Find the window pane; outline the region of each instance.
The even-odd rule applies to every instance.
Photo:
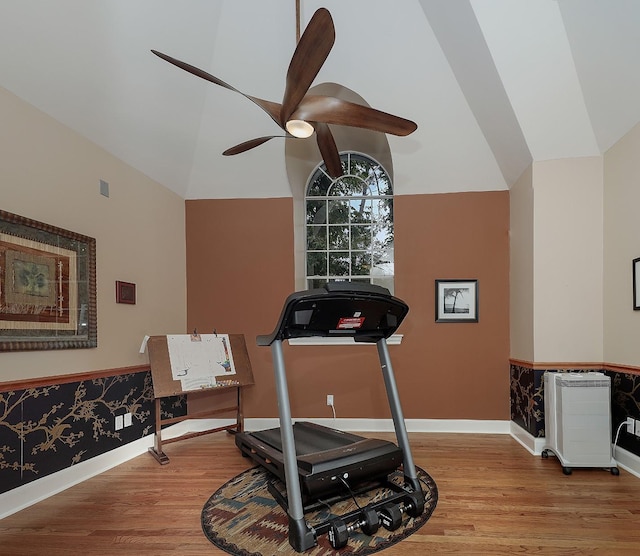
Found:
[[[372,254],[374,267],[384,264],[394,262],[394,249],[393,242],[383,248],[375,249],[372,250]]]
[[[315,289],[322,288],[327,282],[328,281],[324,278],[320,279],[309,279],[307,282],[307,287],[310,289]]]
[[[394,274],[394,262],[379,262],[373,265],[371,272],[371,276],[382,277],[392,277]]]
[[[310,185],[308,191],[308,196],[326,196],[330,185],[331,185],[332,181],[323,171],[319,171],[316,176],[314,180]]]
[[[373,169],[369,176],[368,183],[371,191],[371,195],[392,195],[392,191],[391,184],[386,174],[379,165],[377,168]]]
[[[369,275],[371,270],[371,254],[367,252],[353,252],[351,256],[351,263],[352,269],[351,273],[354,275]]]
[[[327,252],[307,252],[307,276],[327,276]]]
[[[359,177],[364,180],[367,180],[371,172],[372,168],[378,165],[373,163],[370,159],[354,153],[355,154],[351,154],[350,161],[349,173]]]
[[[309,224],[322,224],[326,223],[326,201],[308,200],[306,204],[306,222]]]
[[[373,251],[379,251],[389,246],[393,241],[393,230],[392,203],[390,199],[379,200],[374,202],[374,206],[376,213],[374,217],[373,246]]]
[[[368,191],[367,185],[361,180],[351,176],[343,176],[330,188],[329,196],[355,196],[366,195]]]
[[[373,252],[373,267],[371,271],[371,276],[382,277],[393,277],[394,273],[394,255],[393,242],[383,250]]]
[[[307,226],[307,250],[327,250],[326,239],[326,226]]]
[[[350,219],[352,223],[367,223],[371,221],[373,201],[370,199],[358,199],[349,201],[350,209]]]
[[[340,250],[349,249],[349,226],[329,226],[329,250]]]
[[[383,199],[378,199],[372,202],[372,206],[373,216],[376,219],[381,219],[385,220],[392,221],[393,212],[392,210],[393,206],[393,202],[391,198],[387,198]]]
[[[372,248],[374,252],[378,252],[384,250],[393,243],[393,230],[385,225],[375,226],[372,243]]]
[[[331,224],[344,224],[348,223],[348,206],[349,206],[347,201],[338,201],[328,200],[329,222]]]
[[[372,242],[372,235],[371,237],[372,227],[369,225],[355,225],[351,227],[351,249],[356,250],[366,250],[371,248]]]
[[[349,275],[349,256],[348,252],[329,252],[329,274],[335,276],[345,276]]]

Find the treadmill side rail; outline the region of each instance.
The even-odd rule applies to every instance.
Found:
[[[292,547],[299,552],[309,549],[317,544],[315,532],[311,530],[305,519],[299,480],[298,475],[296,452],[286,376],[282,346],[282,340],[276,339],[271,345],[271,350],[273,361],[279,412],[280,429],[282,441],[284,464],[288,503],[289,541]]]
[[[405,481],[409,483],[415,491],[421,491],[420,485],[413,460],[404,418],[393,370],[386,341],[384,338],[377,342],[377,347],[389,403],[391,411],[398,444],[402,450],[404,455],[404,466]]]

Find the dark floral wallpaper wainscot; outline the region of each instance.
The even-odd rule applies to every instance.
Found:
[[[589,372],[595,369],[541,369],[522,364],[510,363],[510,402],[511,420],[528,432],[535,438],[544,438],[545,434],[544,389],[544,372]],[[615,438],[617,431],[621,423],[628,417],[640,420],[640,374],[606,369],[597,369],[611,378],[611,392],[612,442]],[[640,456],[640,438],[626,432],[626,428],[622,426],[617,445],[634,454]]]
[[[4,492],[102,454],[153,433],[155,429],[151,372],[147,371],[138,372],[52,385],[45,385],[26,389],[0,392],[0,493]],[[163,419],[186,414],[186,397],[180,396],[173,398],[163,398],[161,406]],[[115,431],[115,416],[131,413],[132,425]]]

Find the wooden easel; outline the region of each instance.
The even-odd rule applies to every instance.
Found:
[[[251,365],[247,351],[244,334],[229,334],[229,342],[235,366],[236,375],[229,376],[216,376],[216,386],[195,390],[183,391],[181,381],[173,378],[167,340],[167,336],[151,336],[147,342],[152,378],[155,402],[155,427],[154,446],[148,450],[161,465],[169,464],[169,457],[163,452],[162,445],[225,430],[230,433],[241,432],[243,428],[242,395],[242,387],[254,383]],[[237,419],[233,424],[201,431],[184,434],[178,437],[162,441],[162,425],[174,424],[189,419],[202,419],[234,411]],[[180,395],[187,395],[187,415],[162,420],[161,409],[161,398]],[[236,388],[236,405],[211,409],[212,398],[217,394]]]

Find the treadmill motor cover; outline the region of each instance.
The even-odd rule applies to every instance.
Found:
[[[352,337],[354,341],[375,343],[382,338],[387,338],[395,332],[408,312],[408,306],[401,300],[391,295],[388,289],[376,285],[345,282],[329,282],[322,288],[307,290],[293,293],[287,299],[275,330],[269,335],[257,336],[257,343],[261,346],[269,346],[276,340],[303,337]]]

